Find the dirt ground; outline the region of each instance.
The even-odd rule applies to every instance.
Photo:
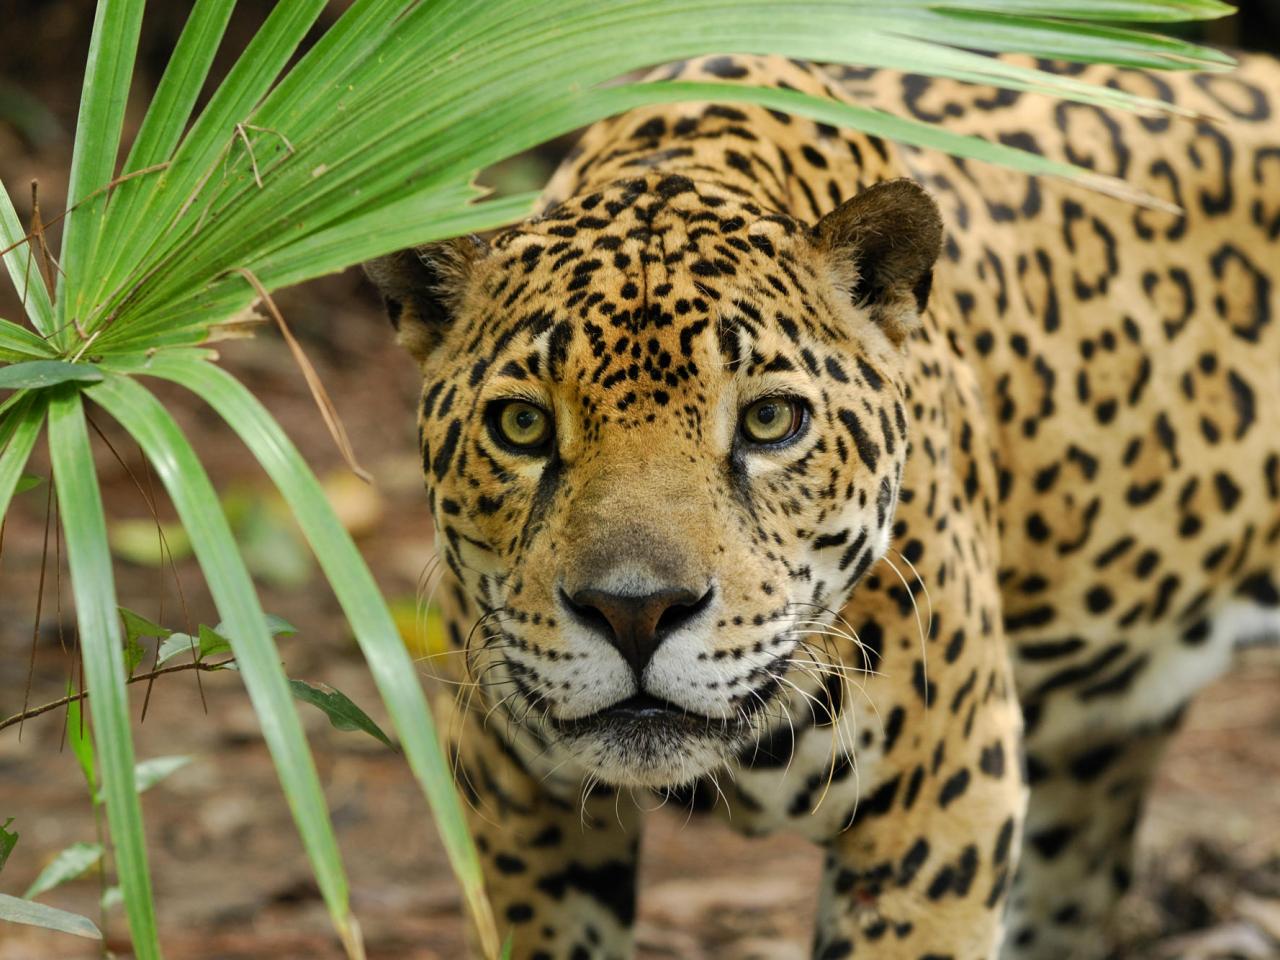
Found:
[[[135,736],[139,757],[190,754],[194,761],[145,795],[144,802],[162,937],[168,956],[196,960],[336,958],[341,957],[237,674],[176,676],[158,680]],[[1280,958],[1280,652],[1257,651],[1200,697],[1165,762],[1142,829],[1142,870],[1125,915],[1126,958]],[[389,598],[409,607],[432,545],[414,448],[415,371],[393,346],[370,289],[350,272],[285,293],[278,300],[337,403],[361,460],[378,482],[367,492],[335,480],[335,495],[352,518],[361,547]],[[804,960],[819,862],[816,850],[793,838],[746,841],[717,824],[665,809],[651,817],[645,841],[639,924],[640,956],[646,960]],[[366,736],[335,731],[315,709],[302,709],[352,881],[352,897],[372,958],[420,960],[463,957],[460,902],[422,798],[402,758]],[[0,565],[0,718],[63,695],[71,667],[57,624],[72,622],[65,571],[59,585],[50,556],[42,614],[34,618],[44,536],[44,487],[19,497],[5,527]],[[70,843],[95,839],[94,818],[75,759],[63,746],[62,714],[56,711],[0,734],[0,824],[12,816],[21,840],[0,877],[0,891],[19,895],[53,854]],[[270,552],[292,535],[278,520],[269,520],[260,566],[264,607],[297,625],[299,633],[280,642],[289,675],[332,684],[384,721],[373,685],[327,586],[294,550]],[[53,107],[15,120],[0,98],[0,175],[11,187],[39,177],[45,210],[59,210],[69,148],[64,132],[73,116],[78,71],[49,75],[35,58],[1,51],[0,94],[20,86]],[[226,367],[253,387],[325,478],[341,476],[341,465],[302,380],[279,336],[268,330],[253,341],[221,344]],[[180,387],[157,387],[204,457],[218,487],[245,510],[273,515],[266,479],[229,430]],[[116,569],[121,603],[173,627],[187,626],[173,582],[153,567],[121,559]],[[101,955],[91,942],[5,925],[0,928],[0,960],[77,960]],[[111,522],[146,519],[148,511],[127,473],[104,448],[99,462]],[[76,3],[48,3],[30,50],[79,38]],[[99,919],[99,881],[90,876],[45,895],[43,901]],[[217,620],[188,560],[178,565],[190,623]],[[104,414],[95,419],[134,471],[142,472],[138,454]],[[111,952],[130,955],[118,906],[104,918]],[[536,180],[543,162],[535,157],[513,175]],[[7,291],[0,298],[0,317],[19,314]],[[146,692],[142,684],[131,687],[136,718]],[[31,469],[47,476],[41,451]]]

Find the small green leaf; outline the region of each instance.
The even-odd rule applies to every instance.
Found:
[[[162,666],[171,660],[185,653],[192,653],[199,660],[199,643],[187,633],[174,632],[160,645],[156,662],[157,666]]]
[[[272,636],[294,636],[297,632],[297,628],[280,616],[268,613],[263,615]],[[220,622],[215,629],[219,632],[226,632],[226,622]]]
[[[23,473],[19,479],[14,490],[15,494],[19,494],[32,489],[39,485],[43,482],[43,478],[32,474]]]
[[[127,636],[131,639],[137,639],[141,637],[149,637],[164,639],[171,635],[172,631],[153,622],[139,614],[120,605],[119,610],[123,620]]]
[[[211,656],[231,651],[231,641],[217,630],[200,623],[198,633],[198,640],[194,640],[188,633],[172,633],[159,650],[158,664],[162,664],[184,653],[194,652],[196,661],[200,662]]]
[[[201,624],[199,628],[199,659],[204,660],[211,656],[231,651],[231,641],[217,630]]]
[[[0,389],[43,388],[70,381],[91,382],[100,382],[103,378],[102,373],[93,366],[86,364],[76,364],[59,360],[38,360],[8,365],[0,368]]]
[[[315,706],[325,712],[334,728],[345,731],[363,731],[376,738],[390,748],[395,749],[394,744],[374,721],[359,707],[344,694],[324,684],[314,684],[304,680],[290,679],[289,683],[295,699]]]
[[[158,756],[135,764],[135,782],[137,790],[140,794],[146,791],[191,762],[193,757],[185,755]]]
[[[146,791],[191,762],[193,757],[184,755],[158,756],[135,764],[134,775],[136,791],[140,794]]]
[[[224,634],[225,624],[220,622],[216,628],[210,628],[201,624],[199,644],[194,642],[190,635],[183,633],[172,633],[160,648],[158,661],[161,665],[184,653],[190,653],[194,651],[198,660],[203,660],[212,655],[230,651],[230,642]],[[292,624],[280,617],[272,614],[265,614],[264,618],[272,636],[291,636],[297,633],[297,629]]]
[[[163,639],[170,637],[171,631],[122,606],[119,609],[125,628],[125,662],[127,671],[130,677],[146,655],[146,650],[139,640],[144,637]]]
[[[82,916],[34,902],[0,893],[0,920],[40,927],[89,939],[102,939],[102,935],[93,922]]]
[[[101,844],[79,842],[66,848],[59,853],[47,864],[24,894],[24,898],[32,899],[62,884],[78,878],[101,860],[104,850]]]
[[[123,905],[123,893],[119,885],[111,885],[102,892],[100,899],[100,904],[101,910],[105,913],[118,906]]]
[[[68,704],[67,724],[67,738],[78,761],[87,784],[96,804],[97,783],[95,769],[95,754],[89,730],[85,726],[79,701],[73,701]],[[67,690],[69,696],[76,692],[73,686],[68,681]]]
[[[16,845],[20,835],[15,831],[9,831],[8,828],[13,822],[13,818],[9,818],[0,828],[0,871],[2,871],[7,860]]]
[[[291,636],[296,635],[298,629],[290,623],[279,616],[268,613],[264,615],[269,630],[273,636]]]
[[[125,638],[124,643],[124,660],[127,676],[132,677],[138,666],[146,658],[146,651],[142,644],[135,639]]]

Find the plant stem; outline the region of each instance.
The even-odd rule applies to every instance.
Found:
[[[134,676],[128,679],[127,683],[131,684],[151,680],[162,675],[192,670],[210,672],[218,670],[233,662],[234,658],[230,657],[218,661],[186,663],[158,669]],[[89,697],[90,690],[81,693],[73,694],[14,715],[0,722],[0,730],[68,704]]]

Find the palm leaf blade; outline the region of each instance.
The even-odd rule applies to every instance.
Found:
[[[29,360],[51,358],[56,354],[46,341],[29,330],[0,318],[0,362],[11,363],[23,362]]]
[[[497,940],[474,847],[454,785],[451,770],[436,741],[434,727],[417,673],[378,587],[350,537],[332,511],[323,490],[295,447],[258,401],[240,383],[219,368],[203,361],[158,357],[146,373],[177,382],[199,394],[236,430],[277,486],[294,513],[339,600],[373,674],[411,766],[430,803],[444,843],[481,934],[493,956]]]
[[[22,477],[24,467],[29,459],[44,420],[46,405],[43,399],[26,397],[0,421],[0,505],[0,517],[5,516],[8,505]]]
[[[58,288],[59,319],[63,325],[83,315],[79,292],[89,274],[94,250],[102,229],[107,197],[103,189],[113,176],[145,0],[101,0],[97,7],[82,93],[68,188],[68,211],[65,221]],[[70,340],[65,328],[56,334],[61,343]]]
[[[113,374],[87,393],[113,415],[140,444],[172,499],[181,521],[191,536],[202,571],[226,627],[240,669],[331,917],[351,955],[358,956],[358,929],[350,912],[347,880],[317,774],[266,619],[215,492],[189,443],[159,401],[131,379]]]
[[[64,389],[56,391],[49,404],[49,446],[74,595],[86,683],[93,692],[89,705],[98,752],[108,822],[134,950],[139,960],[157,960],[161,958],[139,798],[134,788],[134,755],[125,682],[126,674],[105,520],[80,393]]]
[[[197,0],[181,34],[125,163],[125,174],[131,174],[167,163],[185,128],[234,6],[235,0]],[[110,203],[107,214],[113,229],[125,231],[135,222],[138,204],[150,195],[145,181],[134,178],[120,184]],[[113,267],[130,248],[121,245],[94,267],[98,282],[96,297],[100,299]]]
[[[28,316],[36,330],[46,337],[50,336],[56,325],[51,299],[38,263],[32,251],[32,244],[25,239],[28,231],[21,224],[6,188],[0,181],[0,250],[7,250],[3,258],[11,280]]]
[[[255,106],[269,88],[325,5],[324,0],[294,0],[277,4],[177,148],[166,171],[148,182],[141,194],[144,199],[130,207],[127,222],[108,224],[111,230],[130,236],[130,259],[118,261],[100,272],[108,301],[115,297],[126,298],[148,278],[149,249],[182,209],[191,210],[196,217],[203,210],[202,195],[213,179],[220,158],[230,154],[237,137],[237,125],[248,121]]]

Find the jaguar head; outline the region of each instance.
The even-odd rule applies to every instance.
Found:
[[[466,659],[490,704],[596,776],[613,784],[655,787],[687,782],[724,763],[778,716],[780,693],[814,623],[829,620],[888,546],[908,440],[902,381],[904,342],[918,327],[942,236],[933,200],[911,181],[890,181],[864,190],[812,226],[762,209],[715,185],[657,173],[574,198],[486,243],[470,238],[400,252],[368,264],[403,343],[421,365],[425,381],[420,412],[422,462],[442,558],[484,614],[471,633]]]

